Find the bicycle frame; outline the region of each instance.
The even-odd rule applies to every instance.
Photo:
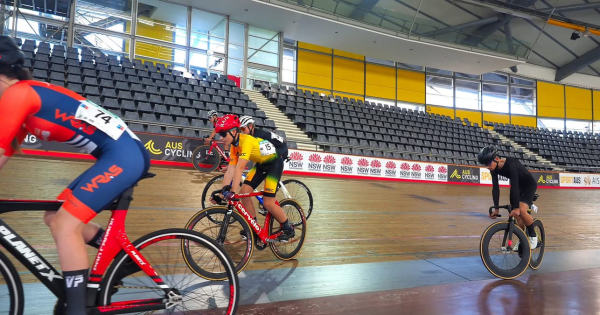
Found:
[[[166,309],[168,305],[163,298],[126,301],[113,303],[109,306],[100,306],[106,302],[100,300],[100,283],[107,269],[120,251],[124,250],[131,259],[167,294],[172,290],[165,283],[144,257],[129,240],[125,231],[125,218],[132,198],[133,188],[128,188],[118,200],[114,202],[109,209],[112,213],[101,245],[89,275],[87,289],[87,300],[88,314],[118,314]],[[64,280],[60,273],[32,247],[3,221],[0,218],[0,244],[5,248],[33,274],[60,300],[64,300]],[[13,211],[57,211],[64,202],[60,201],[20,200],[12,200],[4,201],[0,200],[0,214]]]
[[[287,198],[291,198],[290,194],[289,193],[283,184],[283,183],[280,179],[279,184],[279,186],[281,190]],[[263,197],[261,193],[260,195],[256,195],[254,196],[258,201],[260,205],[264,207]],[[246,178],[246,174],[243,173],[242,176],[242,181],[243,183]],[[254,191],[255,193],[259,192],[259,191],[255,189]]]
[[[222,143],[223,142],[218,142],[213,140],[212,142],[211,140],[211,145],[209,149],[209,153],[214,147],[225,162],[229,162],[230,160],[225,153],[219,146],[218,143]]]
[[[252,193],[235,195],[230,201],[229,199],[227,218],[224,220],[220,230],[218,242],[223,243],[224,241],[224,237],[228,228],[229,222],[228,217],[234,208],[240,213],[249,224],[261,241],[265,244],[269,242],[275,242],[277,238],[282,232],[282,231],[272,235],[269,235],[266,227],[272,215],[269,211],[265,217],[265,221],[262,229],[254,219],[247,211],[244,207],[239,199],[240,198],[261,196],[264,192],[254,192]],[[276,201],[275,201],[278,206],[280,204]]]

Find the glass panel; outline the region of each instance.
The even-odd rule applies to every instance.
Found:
[[[110,36],[102,34],[76,29],[75,32],[75,38],[74,43],[78,46],[91,48],[92,50],[97,51],[99,50],[105,54],[114,55],[115,53],[122,55],[127,52],[129,48],[129,44],[130,40],[128,39],[114,36]]]
[[[248,41],[248,46],[249,48],[258,49],[262,51],[272,52],[273,53],[277,53],[279,49],[279,43],[275,41],[270,41],[267,39],[260,38],[251,36],[250,35]]]
[[[593,130],[594,134],[598,134],[600,131],[600,122],[593,122]]]
[[[242,76],[243,74],[243,62],[242,60],[230,59],[232,58],[228,59],[228,65],[227,74],[229,75],[238,76]]]
[[[212,56],[206,54],[193,52],[190,55],[190,66],[197,70],[204,71],[210,70],[211,72],[216,71],[224,71],[224,57],[218,55]]]
[[[161,45],[157,45],[141,42],[143,41],[138,40],[135,45],[136,45],[135,54],[136,52],[136,59],[138,56],[142,59],[146,58],[165,63],[169,64],[173,64],[174,62],[184,64],[185,62],[185,52],[186,51],[167,47]]]
[[[496,82],[507,83],[508,81],[508,75],[496,73],[487,73],[483,75],[483,81],[491,81]]]
[[[278,83],[278,75],[276,72],[265,70],[260,69],[248,68],[248,72],[247,77],[248,79],[253,79],[270,82],[273,83]],[[250,84],[250,80],[249,81],[249,85],[247,86],[251,86]]]
[[[255,63],[266,65],[274,67],[278,67],[279,60],[279,56],[276,54],[259,51],[253,49],[249,49],[248,52],[248,61]]]
[[[295,83],[296,76],[296,72],[295,71],[287,70],[283,70],[282,73],[282,81],[285,82],[291,83]]]
[[[511,83],[514,84],[524,85],[531,86],[535,86],[535,81],[518,77],[511,76]]]
[[[51,5],[47,5],[47,3],[43,1],[20,1],[18,6],[21,13],[50,18],[60,21],[68,21],[68,17],[70,17],[70,10],[69,5],[70,1],[53,1]],[[8,3],[13,4],[13,1],[1,1],[0,3]]]
[[[398,61],[397,65],[398,67],[403,68],[414,70],[423,71],[424,69],[424,67],[416,65],[409,64],[403,63],[399,63]]]
[[[65,25],[51,24],[43,22],[40,22],[18,18],[17,21],[17,37],[34,40],[39,43],[43,40],[50,43],[66,45],[67,39],[68,29]],[[13,19],[11,17],[8,22],[11,27]]]
[[[290,49],[286,48],[285,50],[284,48],[283,65],[283,69],[295,71],[295,63],[296,59],[295,56],[296,52],[294,49]]]
[[[453,107],[453,97],[454,93],[453,88],[453,83],[451,78],[431,76],[426,76],[426,103],[432,105],[436,105],[448,107]]]
[[[538,128],[544,128],[552,130],[553,129],[560,130],[564,130],[565,126],[565,121],[562,119],[554,119],[538,118],[538,122],[537,124]]]
[[[495,85],[483,83],[482,86],[482,98],[483,110],[492,112],[509,113],[508,96],[508,86],[504,85]]]
[[[110,30],[118,32],[124,32],[129,33],[129,29],[128,25],[131,21],[131,10],[132,0],[127,0],[125,1],[110,2],[90,1],[76,1],[76,8],[75,23],[78,24],[96,27]]]
[[[478,75],[474,75],[465,73],[455,72],[455,76],[458,78],[478,79],[481,77]]]
[[[292,39],[286,38],[284,38],[284,45],[293,46],[295,47],[296,45],[296,41]]]
[[[530,115],[536,115],[535,100],[535,91],[534,89],[511,86],[510,90],[511,94],[511,114]]]
[[[4,25],[3,30],[4,30],[3,34],[0,34],[1,35],[11,35],[12,27],[12,23],[8,22],[11,21],[10,15],[11,17],[12,6],[4,6],[4,11],[1,6],[0,9],[0,13],[1,17],[0,18]]]
[[[592,122],[590,121],[570,120],[566,120],[566,127],[567,131],[589,132],[593,131],[592,130]]]
[[[441,69],[431,68],[427,67],[426,69],[426,73],[431,74],[451,75],[452,75],[452,71],[443,70]]]
[[[479,100],[479,91],[480,83],[471,81],[455,80],[456,88],[456,107],[459,108],[478,110],[480,109]]]
[[[394,62],[392,61],[385,60],[369,57],[364,57],[367,59],[364,59],[368,62],[380,64],[392,66],[394,66]]]
[[[229,27],[229,40],[230,44],[232,44],[245,45],[245,26],[246,25],[233,22],[230,22]]]
[[[273,38],[273,40],[278,42],[279,41],[278,36],[275,36],[279,33],[272,31],[263,29],[251,26],[249,28],[249,36],[253,36],[260,37],[267,39],[269,39]]]
[[[191,47],[222,53],[225,51],[224,44],[226,20],[225,16],[215,14],[199,10],[193,9],[192,12],[192,23],[191,28],[192,32],[191,37]]]
[[[138,17],[136,27],[136,35],[151,38],[158,40],[185,45],[186,41],[187,11],[187,7],[174,4],[156,0],[140,0],[138,4]]]
[[[244,58],[244,47],[230,44],[229,46],[228,53],[230,58],[234,58],[243,60]]]

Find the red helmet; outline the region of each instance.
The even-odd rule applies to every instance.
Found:
[[[237,115],[230,114],[226,115],[225,115],[218,119],[215,128],[215,130],[217,133],[229,131],[229,130],[240,127],[240,121]]]

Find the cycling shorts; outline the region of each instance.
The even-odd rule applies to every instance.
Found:
[[[264,197],[275,197],[278,188],[278,184],[281,178],[284,168],[284,161],[279,157],[267,164],[255,164],[253,168],[248,173],[244,184],[248,185],[255,189],[265,180],[264,191]]]
[[[97,158],[96,163],[73,181],[56,199],[65,201],[62,207],[71,214],[86,224],[108,206],[126,190],[139,181],[148,171],[150,164],[150,158],[148,153],[141,142],[131,137],[128,133],[124,133],[118,140],[107,144],[91,153]]]

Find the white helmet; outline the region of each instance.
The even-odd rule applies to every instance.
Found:
[[[216,110],[210,110],[207,115],[208,119],[210,119],[214,116],[218,116],[218,114]]]
[[[248,124],[253,124],[255,123],[254,119],[250,116],[242,116],[240,119],[240,127],[247,127]]]

